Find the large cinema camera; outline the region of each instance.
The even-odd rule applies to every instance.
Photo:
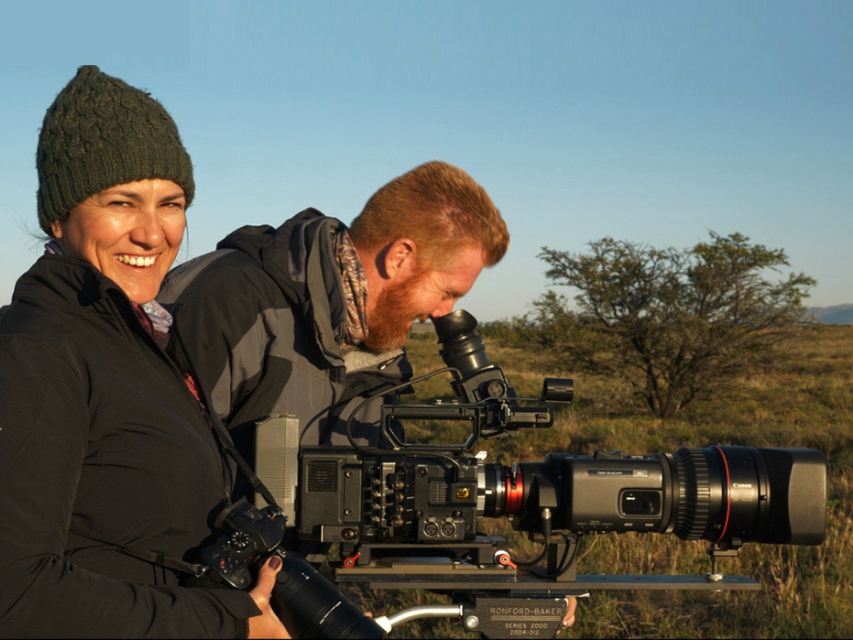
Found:
[[[446,367],[411,382],[450,372],[455,400],[422,404],[384,403],[381,428],[390,445],[384,448],[362,447],[350,436],[351,447],[302,447],[296,459],[298,424],[285,418],[260,430],[258,443],[268,462],[258,457],[258,474],[271,489],[303,540],[339,545],[341,560],[334,565],[337,582],[367,582],[373,588],[424,589],[454,594],[454,606],[419,608],[377,620],[384,629],[417,617],[453,616],[487,637],[531,636],[552,637],[561,626],[569,597],[598,589],[758,590],[761,585],[744,576],[722,575],[717,560],[735,556],[743,543],[818,545],[825,539],[826,460],[818,450],[714,446],[647,455],[549,453],[542,462],[490,463],[474,448],[480,440],[514,435],[519,429],[551,427],[554,412],[546,406],[530,406],[530,402],[570,402],[573,394],[571,380],[547,378],[538,401],[520,399],[498,366],[490,363],[474,317],[461,310],[434,321]],[[712,569],[706,575],[581,575],[574,566],[581,537],[598,532],[672,533],[684,540],[707,540]],[[510,555],[505,538],[480,533],[482,518],[510,517],[512,526],[543,546],[538,557],[524,563]],[[462,424],[467,437],[456,444],[414,444],[399,436],[398,426],[409,421]],[[346,628],[359,628],[360,618],[354,615]]]

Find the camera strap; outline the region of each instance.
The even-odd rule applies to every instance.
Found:
[[[272,494],[243,457],[235,448],[230,435],[214,409],[209,395],[202,385],[198,385],[198,390],[207,409],[206,414],[210,422],[219,448],[222,453],[231,457],[249,481],[256,492],[260,494],[269,505],[280,508]],[[170,343],[172,353],[179,366],[189,373],[197,382],[199,379],[188,357],[180,335],[177,331],[173,331]],[[230,492],[226,497],[226,501],[230,504]]]
[[[71,524],[68,529],[72,533],[107,545],[122,553],[174,571],[191,574],[200,577],[209,570],[205,565],[186,562],[168,555],[163,552],[114,543],[81,526]]]
[[[272,494],[239,452],[235,448],[229,435],[226,428],[215,414],[211,412],[210,416],[219,445],[221,450],[231,457],[251,483],[253,487],[266,501],[268,505],[274,506],[280,508]]]

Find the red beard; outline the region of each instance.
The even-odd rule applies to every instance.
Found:
[[[368,333],[363,344],[372,351],[379,353],[400,348],[405,345],[410,330],[414,320],[426,320],[428,316],[418,314],[414,307],[413,300],[423,274],[416,274],[402,282],[390,285],[379,294],[375,307],[368,321]]]

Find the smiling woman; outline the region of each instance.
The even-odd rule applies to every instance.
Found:
[[[88,65],[62,90],[45,116],[37,153],[39,222],[50,238],[46,252],[17,282],[12,302],[0,315],[0,585],[0,637],[288,637],[268,603],[277,568],[265,564],[251,592],[182,587],[177,570],[215,532],[210,525],[232,495],[236,465],[225,456],[230,438],[209,413],[203,390],[182,365],[169,339],[170,315],[153,300],[179,249],[186,224],[185,211],[194,198],[192,164],[169,113],[149,95]]]
[[[123,184],[97,193],[74,207],[66,217],[51,224],[51,232],[65,255],[89,262],[119,286],[133,303],[147,303],[154,299],[166,274],[177,256],[186,224],[185,212],[186,200],[183,189],[171,180],[149,179]]]

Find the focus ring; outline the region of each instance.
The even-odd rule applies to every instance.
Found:
[[[679,478],[679,512],[677,516],[677,522],[674,532],[678,537],[684,540],[697,540],[702,539],[709,522],[711,494],[708,465],[701,449],[681,447],[675,454],[676,466]]]

